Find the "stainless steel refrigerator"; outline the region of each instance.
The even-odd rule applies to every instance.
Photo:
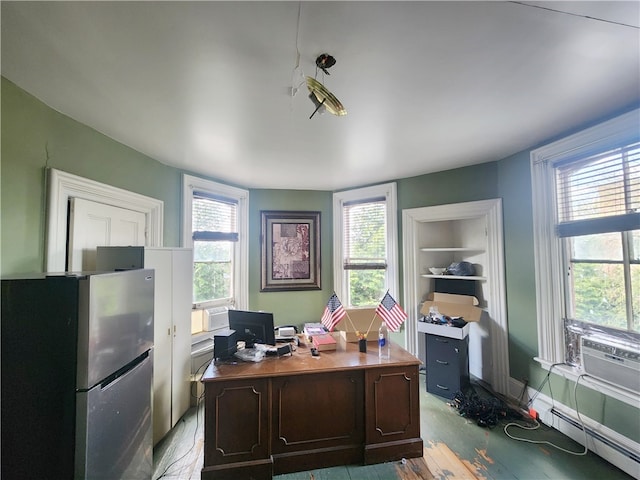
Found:
[[[1,401],[1,478],[40,479],[150,479],[153,471],[152,420],[151,410],[153,362],[154,270],[133,270],[124,272],[66,274],[3,278],[1,298]]]

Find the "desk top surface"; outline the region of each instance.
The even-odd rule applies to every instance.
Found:
[[[211,363],[203,374],[201,381],[205,382],[247,378],[284,376],[294,374],[308,374],[356,369],[368,369],[373,368],[415,365],[420,365],[420,360],[395,343],[391,342],[391,352],[390,359],[381,360],[378,356],[377,342],[368,342],[366,354],[359,352],[358,343],[349,343],[338,337],[336,351],[322,351],[319,356],[312,356],[310,348],[300,345],[291,355],[287,354],[279,357],[272,356],[266,357],[261,362],[246,362],[235,359]]]

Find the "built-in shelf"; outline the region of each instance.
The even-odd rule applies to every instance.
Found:
[[[421,247],[419,251],[426,253],[436,253],[440,252],[447,253],[458,253],[476,255],[485,253],[484,248],[464,247]],[[439,279],[439,278],[455,280],[473,280],[486,281],[486,277],[482,276],[469,276],[447,275],[437,275],[426,273],[419,276],[426,278],[432,278]],[[462,255],[463,258],[468,255]]]
[[[509,379],[508,337],[507,332],[503,253],[502,203],[500,198],[478,201],[403,210],[403,233],[405,305],[412,321],[406,322],[407,346],[413,346],[416,353],[426,365],[426,352],[424,336],[418,334],[418,320],[416,316],[425,298],[436,289],[440,290],[463,291],[469,286],[485,312],[477,325],[472,325],[469,334],[469,364],[470,374],[492,386],[497,392],[504,393],[508,391]],[[433,275],[428,268],[445,268],[452,263],[471,262],[475,268],[474,276],[446,275]]]
[[[421,274],[420,276],[424,278],[435,278],[463,280],[474,280],[485,281],[487,277],[481,276],[466,276],[446,275]]]

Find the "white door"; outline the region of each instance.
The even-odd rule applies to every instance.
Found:
[[[172,261],[171,250],[161,249],[145,249],[144,268],[154,268],[156,273],[155,282],[154,321],[154,354],[153,399],[153,444],[156,445],[169,431],[176,422],[172,422],[172,345],[173,341],[172,292]]]
[[[155,294],[154,344],[153,444],[157,444],[178,421],[190,406],[191,376],[191,322],[193,262],[191,249],[173,248],[145,248],[145,268],[153,268],[156,272]]]
[[[69,205],[69,228],[67,250],[67,271],[91,271],[96,269],[96,246],[145,246],[146,215],[143,213],[79,198],[70,198]]]
[[[172,389],[173,393],[172,408],[172,427],[190,407],[191,388],[191,320],[193,273],[193,255],[191,249],[175,249],[172,257],[173,299],[172,312],[174,325],[173,330],[173,341]]]

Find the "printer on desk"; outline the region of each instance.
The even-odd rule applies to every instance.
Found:
[[[293,341],[297,343],[298,338],[297,336],[298,330],[297,332],[297,327],[293,326],[281,326],[276,328],[275,329],[275,336],[276,342],[288,342]]]

